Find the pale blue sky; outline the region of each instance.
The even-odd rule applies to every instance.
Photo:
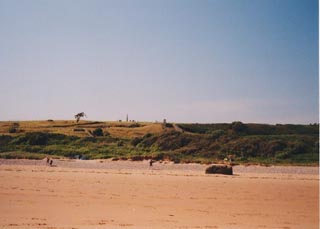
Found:
[[[72,119],[75,113],[84,111],[90,120],[110,120],[125,119],[127,112],[130,119],[150,121],[166,119],[175,122],[203,122],[208,123],[240,121],[247,122],[276,123],[309,123],[318,121],[318,1],[314,0],[134,0],[84,0],[0,0],[0,120],[23,120]]]

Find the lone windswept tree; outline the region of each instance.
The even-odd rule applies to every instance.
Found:
[[[76,120],[77,124],[79,122],[82,117],[87,117],[85,113],[84,112],[80,112],[82,113],[79,113],[74,116]]]

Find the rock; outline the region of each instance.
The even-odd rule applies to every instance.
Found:
[[[233,175],[233,170],[231,166],[225,165],[213,165],[211,166],[207,168],[206,167],[205,173],[208,174],[218,174]]]

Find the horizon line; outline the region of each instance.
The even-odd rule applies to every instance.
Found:
[[[187,124],[203,124],[201,125],[210,124],[231,124],[235,122],[240,122],[244,124],[250,124],[271,125],[319,125],[319,122],[301,123],[287,123],[279,122],[275,123],[257,122],[246,122],[239,120],[233,120],[235,121],[217,122],[186,122],[166,121],[166,123]],[[111,122],[132,123],[156,123],[160,124],[164,123],[163,121],[159,121],[157,120],[153,121],[147,120],[139,120],[141,121],[133,120],[128,120],[130,121],[122,120],[103,120],[99,119],[95,120],[89,120],[85,119],[80,121],[93,122]],[[14,120],[15,119],[11,120],[0,120],[0,122],[44,122],[65,121],[76,121],[72,119],[28,119],[22,120],[18,119]]]

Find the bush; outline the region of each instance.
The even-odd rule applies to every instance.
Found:
[[[276,159],[286,159],[290,157],[290,156],[289,152],[278,152],[275,156]]]
[[[11,133],[17,133],[18,131],[19,125],[20,127],[19,123],[13,123],[9,128],[8,132]]]
[[[14,133],[18,132],[18,129],[17,128],[12,126],[12,127],[9,128],[8,132],[10,133]]]
[[[247,126],[241,122],[239,121],[235,121],[237,122],[233,122],[231,125],[231,128],[234,132],[239,133],[244,132],[247,128]]]
[[[143,136],[142,141],[140,142],[143,147],[151,147],[157,140],[159,136],[153,135],[151,133],[147,133],[147,134]]]
[[[26,159],[41,160],[43,159],[48,155],[35,153],[21,152],[7,152],[5,153],[0,153],[0,158],[9,159]]]
[[[143,138],[144,139],[151,137],[153,135],[150,133],[148,133],[144,135]]]
[[[117,142],[117,146],[123,146],[124,144],[125,143],[121,140]]]
[[[33,133],[28,133],[27,132],[26,137],[28,140],[29,145],[46,145],[48,141],[48,134],[46,133],[37,132]]]
[[[92,131],[92,134],[95,136],[103,136],[104,135],[103,132],[102,128],[96,128],[96,129]]]
[[[13,138],[12,136],[8,135],[0,135],[0,145],[4,145],[9,143]]]
[[[163,152],[156,152],[158,153],[154,153],[150,156],[152,156],[152,159],[157,160],[157,161],[167,159],[167,155]]]
[[[80,138],[78,141],[79,144],[82,145],[92,144],[97,142],[98,141],[97,138],[93,137],[83,137],[85,138]]]
[[[136,137],[131,140],[131,145],[136,146],[144,139]]]
[[[319,153],[319,141],[316,141],[314,144],[314,149],[313,149],[315,153]]]
[[[169,123],[167,123],[166,122],[165,127],[169,128],[173,128],[173,124]]]
[[[138,123],[134,123],[130,125],[129,124],[128,128],[134,128],[142,126]]]
[[[224,130],[213,130],[215,131],[210,131],[208,134],[210,138],[215,139],[220,137],[221,136],[226,134],[226,131]]]
[[[133,161],[141,161],[145,159],[144,157],[139,155],[136,155],[129,158]]]
[[[295,142],[292,146],[290,150],[289,150],[291,154],[302,154],[306,153],[307,149],[307,146],[303,143],[299,142]]]

